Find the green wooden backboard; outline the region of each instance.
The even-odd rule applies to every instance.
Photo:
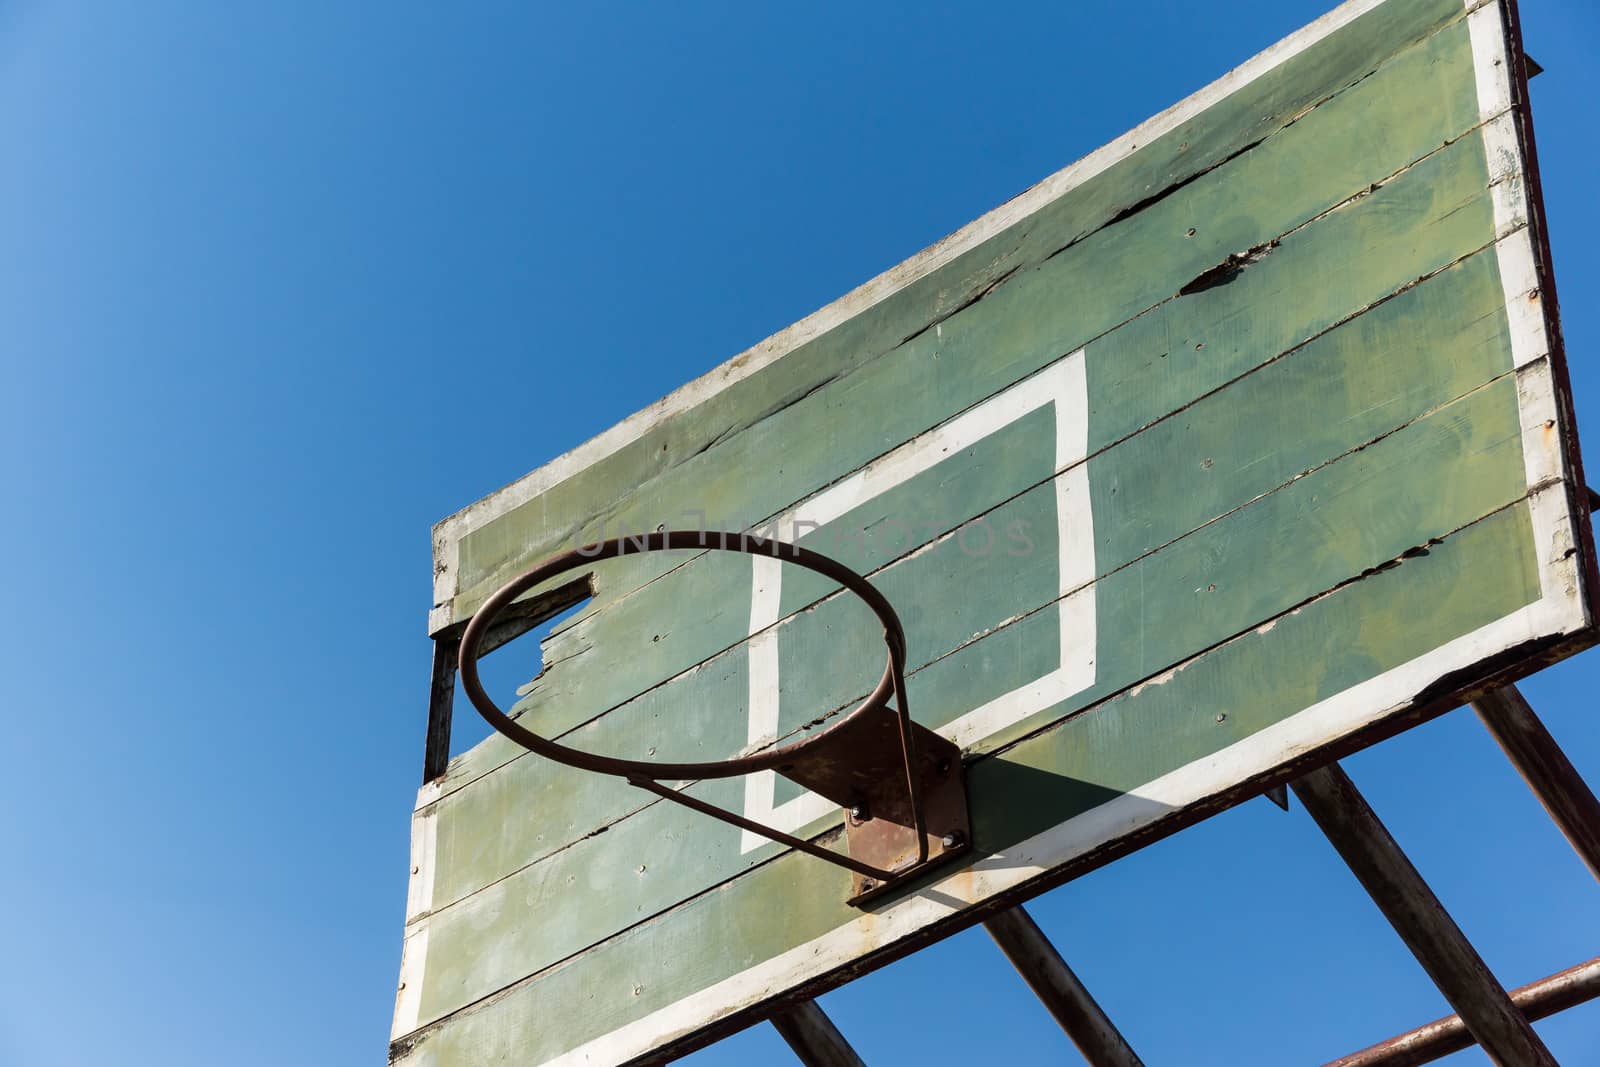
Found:
[[[906,621],[913,713],[965,750],[973,851],[866,910],[847,905],[849,873],[627,786],[531,756],[497,736],[462,754],[420,791],[392,1059],[407,1066],[628,1063],[683,1051],[760,1017],[784,998],[814,994],[1321,763],[1593,641],[1594,559],[1558,335],[1512,13],[1495,0],[1354,0],[1156,118],[880,277],[436,528],[434,635],[448,642],[494,589],[549,553],[606,536],[699,524],[776,531],[868,573]],[[635,758],[713,760],[761,749],[860,699],[882,671],[882,645],[869,612],[807,572],[715,552],[634,557],[594,566],[592,598],[545,641],[545,669],[515,707],[536,730],[582,748]],[[694,795],[826,843],[841,837],[840,810],[771,773],[684,785]]]

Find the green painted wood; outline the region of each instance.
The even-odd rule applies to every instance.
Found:
[[[1230,635],[1245,632],[1334,586],[1423,546],[1521,498],[1526,491],[1515,381],[1507,375],[1139,560],[1101,580],[1100,681],[1066,706],[1076,708],[1150,677]],[[778,846],[741,857],[738,832],[676,805],[660,804],[581,841],[432,916],[422,1018],[433,1019],[568,956],[733,875]],[[837,629],[809,623],[818,613],[797,616],[784,639],[812,669],[788,682],[804,707],[826,707],[840,698],[840,679],[869,677],[877,655],[868,641],[839,641]],[[722,729],[724,746],[737,747],[743,726],[723,715],[694,716],[695,702],[661,699],[656,715],[677,715],[693,734]],[[906,566],[886,570],[878,583],[893,603],[903,598],[899,575],[920,584],[926,569]],[[695,786],[708,800],[738,806],[743,783],[725,780]],[[1143,745],[1129,744],[1129,755],[1146,782],[1172,768],[1142,761]],[[918,708],[926,688],[911,677],[912,708]],[[981,640],[961,654],[985,662]],[[921,617],[908,618],[908,639],[915,642]],[[1447,618],[1434,631],[1457,625]]]
[[[1472,137],[1438,152],[1353,204],[1281,236],[1278,247],[1228,285],[1165,303],[1088,346],[1091,447],[1104,447],[1243,374],[1412,282],[1483,246],[1493,236],[1481,143]],[[531,689],[517,710],[533,713],[536,728],[556,736],[745,637],[748,625],[748,561],[715,553],[673,571],[672,576],[612,604],[547,641],[547,661],[570,661],[580,670],[553,669]],[[1007,382],[1035,367],[1013,361],[1001,337],[990,350],[957,351],[952,379],[976,375],[989,363],[998,363],[995,382]],[[466,782],[520,753],[515,745],[496,736],[454,761],[447,782]],[[781,438],[790,431],[804,441],[817,437],[782,425],[747,435],[777,454],[787,454]],[[883,389],[852,398],[850,410],[876,411],[892,405]],[[996,479],[993,502],[1003,500],[1026,486]],[[828,422],[850,426],[869,421],[840,412]],[[942,393],[938,376],[919,381],[919,389]],[[599,574],[604,587],[615,565],[609,562]],[[950,528],[971,516],[959,511],[951,516]],[[1073,281],[1071,292],[1093,287]]]
[[[704,402],[690,418],[673,421],[463,539],[455,616],[464,619],[499,583],[566,541],[571,529],[653,528],[695,506],[731,523],[753,523],[964,406],[1018,375],[992,380],[957,370],[961,344],[924,331],[937,320],[943,333],[972,337],[967,320],[990,320],[1043,285],[1073,336],[1041,336],[1035,367],[1109,329],[1239,249],[1260,244],[1367,183],[1377,181],[1470,126],[1476,117],[1461,6],[1448,0],[1385,5],[1358,20],[1338,41],[1314,47],[1061,198],[1042,212],[810,343],[801,350]],[[819,472],[800,464],[773,471],[771,449],[741,431],[812,426],[847,402],[860,368],[891,374],[885,355],[924,366],[941,359],[952,373],[922,373],[947,407],[931,416],[914,407],[887,410],[865,425],[835,427],[827,468]],[[1195,178],[1125,221],[1107,225],[1136,203]],[[1094,283],[1071,290],[1037,276],[1058,272]],[[1085,306],[1069,310],[1060,294],[1079,293]],[[962,306],[1003,278],[1006,282],[969,307]],[[792,448],[806,437],[789,429],[783,439]],[[1139,247],[1127,244],[1130,229],[1140,232]],[[749,484],[753,470],[765,472],[760,485]],[[1261,188],[1274,188],[1277,196],[1258,199]]]
[[[1110,470],[1116,504],[1097,517],[1098,541],[1109,562],[1125,563],[1240,504],[1467,391],[1509,367],[1498,275],[1492,255],[1477,255],[1329,333],[1091,461]],[[530,758],[516,761],[440,802],[440,848],[449,851],[433,893],[442,907],[644,804],[643,795],[619,782]],[[662,720],[660,702],[651,701],[660,728],[646,732],[630,718],[609,717],[572,740],[593,751],[622,751],[641,757],[725,758],[743,743],[744,656],[720,656],[693,676],[663,687],[689,718],[721,724],[722,747],[681,747],[684,714]],[[913,705],[920,720],[936,727],[982,701],[1001,671],[971,673],[963,669],[952,673],[980,684],[958,686],[962,698],[941,715],[920,699]],[[1055,638],[1046,618],[1027,641],[1035,654]],[[944,651],[915,644],[916,667]],[[1020,646],[1000,661],[1020,670]],[[1251,431],[1239,434],[1231,410]],[[1374,351],[1389,354],[1382,361],[1365,358]],[[977,460],[966,470],[989,470]],[[659,740],[667,752],[649,752]]]
[[[1247,633],[1186,664],[1167,683],[1133,690],[973,766],[970,773],[977,846],[990,853],[1018,843],[1149,779],[1153,768],[1175,768],[1282,719],[1313,702],[1421,655],[1460,629],[1472,630],[1536,598],[1538,587],[1526,506],[1519,504],[1489,516],[1400,565],[1355,582],[1265,631]],[[541,1062],[752,965],[859,918],[844,902],[848,874],[800,855],[787,854],[536,977],[479,1010],[460,1014],[445,1028],[426,1032],[407,1050],[406,1067],[428,1067],[493,1062]],[[1486,587],[1472,579],[1487,568],[1513,579]],[[1126,744],[1130,732],[1146,738],[1159,723],[1160,746]],[[783,922],[772,921],[774,899],[783,899]],[[717,945],[716,952],[684,951],[693,945]],[[1216,708],[1229,709],[1223,724],[1215,723]],[[1306,672],[1306,663],[1324,663],[1320,671]]]

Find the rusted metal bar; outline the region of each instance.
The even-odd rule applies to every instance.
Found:
[[[1451,1015],[1328,1063],[1324,1067],[1416,1067],[1470,1047],[1476,1043],[1459,1016]],[[1528,1020],[1537,1020],[1600,997],[1600,956],[1510,992],[1511,999]]]
[[[1334,762],[1292,782],[1295,794],[1461,1019],[1473,1038],[1499,1067],[1557,1067],[1556,1061],[1451,917],[1343,770]]]
[[[458,656],[458,641],[451,639],[439,639],[434,642],[430,696],[424,759],[423,780],[424,784],[444,775],[450,756],[451,731]]]
[[[1473,709],[1553,820],[1596,878],[1600,880],[1600,802],[1517,688],[1511,684],[1485,694],[1472,702]]]
[[[1020,905],[985,919],[984,927],[1092,1067],[1142,1067],[1142,1062],[1126,1040],[1033,920]]]
[[[704,814],[731,824],[743,830],[764,836],[780,844],[845,868],[867,879],[883,881],[894,877],[894,873],[879,869],[845,854],[832,852],[823,846],[767,826],[721,808],[684,791],[675,789],[652,778],[629,779],[631,785]]]
[[[804,1000],[771,1017],[771,1022],[805,1067],[866,1067],[861,1058],[815,1001]]]

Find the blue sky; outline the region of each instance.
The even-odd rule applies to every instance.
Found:
[[[428,674],[430,524],[669,391],[1136,124],[1322,12],[1324,0],[1203,4],[1113,0],[994,9],[987,5],[215,5],[147,3],[0,3],[0,317],[8,387],[2,400],[10,601],[0,620],[8,682],[0,994],[0,1064],[346,1064],[382,1062],[399,959],[410,811],[419,774]],[[1314,1064],[1443,1013],[1444,1004],[1304,815],[1255,801],[1038,900],[1034,913],[1151,1064]],[[1470,715],[1461,712],[1347,761],[1348,768],[1503,980],[1516,985],[1587,958],[1600,946],[1598,889]],[[1058,1057],[1064,1040],[981,933],[970,932],[825,997],[825,1006],[874,1064]],[[1600,441],[1600,207],[1593,195],[1600,17],[1589,0],[1526,0],[1529,50],[1549,70],[1533,84],[1549,210],[1582,429]],[[1599,660],[1592,652],[1524,686],[1579,767],[1600,781]],[[1600,1004],[1540,1025],[1565,1064],[1600,1063]],[[698,1066],[785,1060],[779,1039],[763,1025],[696,1056]]]

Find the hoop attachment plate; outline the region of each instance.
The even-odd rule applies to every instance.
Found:
[[[896,717],[885,708],[882,714],[853,718],[831,730],[792,763],[775,768],[779,774],[843,807],[849,856],[894,875],[890,880],[853,870],[850,904],[859,906],[902,885],[906,877],[959,855],[970,848],[971,833],[960,748],[921,724],[914,724],[914,772],[918,778],[926,858],[919,861],[917,821],[906,787],[905,764]]]

